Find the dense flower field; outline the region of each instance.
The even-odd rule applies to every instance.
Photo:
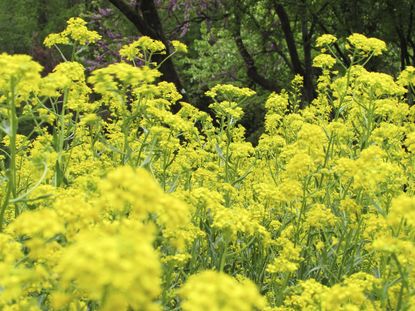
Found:
[[[158,82],[160,74],[151,59],[153,55],[165,53],[165,45],[146,36],[120,49],[125,61],[96,70],[86,77],[83,65],[76,61],[86,46],[99,39],[99,34],[87,29],[84,20],[70,19],[64,32],[48,36],[44,45],[58,48],[65,60],[44,78],[40,76],[41,66],[25,55],[0,55],[1,180],[0,187],[0,309],[5,310],[220,310],[234,311],[255,310],[415,310],[415,107],[410,105],[415,83],[415,68],[409,67],[396,79],[386,74],[367,71],[364,67],[369,60],[387,49],[382,41],[356,34],[338,42],[353,61],[347,67],[339,61],[332,45],[337,39],[330,35],[321,36],[317,42],[323,52],[314,59],[315,67],[321,68],[317,97],[311,105],[301,110],[301,77],[294,78],[291,90],[271,94],[265,104],[267,111],[264,131],[256,147],[244,140],[244,129],[238,122],[243,115],[242,102],[256,92],[231,85],[219,85],[208,91],[215,118],[183,101],[172,83]],[[173,41],[173,54],[186,52],[186,45]],[[72,50],[71,58],[65,56],[64,46]],[[180,105],[179,111],[173,114],[171,107]],[[343,66],[342,74],[334,69]]]

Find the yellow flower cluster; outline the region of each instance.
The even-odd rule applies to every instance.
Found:
[[[142,36],[137,40],[131,43],[132,44],[125,45],[121,48],[119,52],[121,56],[130,61],[134,61],[136,59],[143,59],[144,55],[151,54],[166,54],[166,47],[161,41],[152,39],[147,36]]]
[[[90,83],[94,85],[94,89],[97,93],[105,95],[109,93],[117,93],[119,88],[131,86],[138,86],[144,83],[151,83],[161,74],[156,70],[147,68],[149,67],[137,68],[124,63],[118,63],[116,64],[112,64],[105,68],[95,70],[89,80]]]
[[[136,309],[149,310],[160,310],[155,301],[160,293],[160,281],[161,267],[158,261],[158,256],[152,245],[152,233],[148,228],[140,227],[139,223],[129,222],[115,223],[86,231],[78,235],[74,243],[65,249],[56,268],[56,272],[61,276],[60,281],[62,290],[71,291],[71,287],[76,286],[76,291],[83,297],[87,297],[92,300],[101,301],[101,310],[125,310],[129,307]]]
[[[386,45],[383,41],[376,38],[367,38],[365,35],[355,33],[350,36],[347,39],[351,46],[360,52],[360,53],[367,54],[373,53],[374,56],[381,55],[386,49]]]
[[[22,101],[28,99],[30,94],[38,90],[40,81],[41,80],[40,73],[43,67],[37,63],[28,55],[9,55],[3,52],[0,56],[0,103],[6,100],[12,100],[15,106],[19,106]]]
[[[177,40],[172,40],[171,43],[175,51],[179,52],[180,53],[187,53],[188,51],[188,47],[183,43]]]
[[[377,304],[373,305],[367,303],[367,298],[366,293],[379,283],[377,281],[373,276],[363,273],[357,273],[352,275],[341,283],[337,284],[330,288],[326,287],[312,279],[301,281],[297,287],[293,289],[293,294],[286,298],[285,303],[289,310],[322,310],[326,311],[331,310],[379,310],[380,306]]]
[[[204,271],[191,276],[183,287],[179,289],[179,294],[183,300],[182,307],[184,311],[197,311],[208,310],[217,311],[221,310],[226,311],[239,311],[262,310],[266,305],[264,298],[259,294],[255,284],[246,279],[241,282],[225,274],[212,271]]]
[[[327,54],[318,54],[313,60],[313,65],[314,67],[323,68],[331,68],[336,64],[336,60],[331,55]]]
[[[87,98],[91,91],[85,81],[85,69],[79,62],[66,62],[57,65],[52,72],[41,80],[39,95],[49,97],[59,97],[66,93],[68,98],[67,107],[68,108],[74,111],[86,111],[90,110],[92,105],[87,105]]]
[[[233,98],[240,98],[249,97],[255,95],[255,92],[251,90],[248,88],[242,88],[229,84],[225,84],[221,85],[217,85],[213,87],[213,88],[206,92],[206,95],[214,99],[218,96],[222,96],[226,99],[229,100]]]
[[[407,85],[415,86],[415,67],[411,66],[407,66],[400,74],[398,80],[399,83],[404,86],[409,86]]]
[[[81,18],[72,18],[68,20],[66,29],[59,33],[53,33],[47,36],[44,41],[44,45],[49,48],[55,45],[66,45],[74,43],[81,45],[85,45],[89,43],[93,43],[101,39],[101,36],[95,31],[89,30],[86,26],[87,23]]]
[[[267,272],[272,274],[279,273],[287,273],[294,272],[298,269],[298,265],[301,260],[301,256],[300,255],[301,249],[297,247],[288,239],[284,238],[280,238],[277,242],[280,246],[282,248],[280,254],[269,264],[267,268]]]
[[[400,224],[405,223],[410,226],[415,227],[415,197],[410,197],[406,195],[402,195],[397,197],[392,200],[391,207],[387,219],[390,224],[398,227]]]
[[[325,34],[320,36],[319,36],[316,41],[316,46],[319,47],[323,47],[327,45],[330,45],[336,42],[337,40],[338,39],[334,36],[330,34]]]

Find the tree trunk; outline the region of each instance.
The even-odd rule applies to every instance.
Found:
[[[304,76],[304,70],[298,54],[296,45],[293,33],[290,24],[289,18],[287,13],[282,5],[278,3],[274,3],[274,8],[279,18],[284,35],[285,39],[288,49],[293,69],[295,74],[299,74]]]
[[[302,39],[304,55],[304,98],[307,103],[311,103],[315,96],[315,91],[313,83],[313,76],[311,48],[312,30],[308,30],[308,25],[306,15],[303,15],[301,23],[302,31]]]

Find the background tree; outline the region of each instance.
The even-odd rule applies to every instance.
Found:
[[[153,0],[141,1],[133,1],[132,5],[122,0],[107,0],[113,5],[136,27],[140,34],[162,41],[165,45],[167,49],[168,54],[170,45],[164,31],[155,2]],[[160,70],[163,74],[164,79],[175,84],[179,91],[184,89],[174,64],[171,58],[169,58],[161,65]],[[165,56],[161,55],[154,55],[154,62],[161,63]]]
[[[261,95],[266,96],[271,92],[289,88],[294,75],[303,76],[303,107],[314,99],[316,78],[319,72],[312,66],[312,60],[317,51],[314,47],[315,38],[324,33],[330,33],[340,37],[345,37],[355,32],[382,39],[388,43],[388,54],[381,58],[372,60],[369,69],[394,74],[409,65],[415,65],[415,3],[411,0],[340,0],[336,1],[326,0],[109,0],[18,0],[12,1],[0,0],[0,50],[11,53],[30,53],[50,71],[53,67],[55,56],[41,46],[46,33],[62,30],[68,17],[80,15],[90,21],[91,26],[103,34],[103,39],[91,52],[87,65],[90,70],[119,60],[118,49],[121,45],[144,35],[160,40],[169,48],[169,40],[178,39],[189,45],[189,54],[185,57],[168,59],[160,68],[165,80],[173,82],[183,94],[186,100],[206,111],[209,103],[203,92],[217,83],[229,83],[248,86],[255,89],[260,96],[254,103],[247,100],[245,110],[247,116],[243,121],[249,133],[254,133],[262,124],[262,102]],[[346,65],[349,61],[346,55],[342,54],[340,47],[334,46]],[[156,56],[155,61],[161,62],[160,56]]]
[[[0,52],[32,54],[31,55],[37,60],[43,64],[47,71],[51,70],[56,62],[53,55],[48,50],[44,48],[42,42],[46,35],[63,28],[68,18],[78,15],[87,9],[88,1],[76,0],[58,0],[54,1],[44,0],[18,0],[14,1],[0,0]]]

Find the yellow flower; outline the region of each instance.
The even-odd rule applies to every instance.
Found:
[[[326,45],[330,45],[337,41],[337,38],[334,36],[330,34],[324,34],[317,38],[316,42],[316,46],[319,47],[323,47]]]
[[[334,226],[336,222],[336,218],[332,211],[324,205],[322,204],[315,204],[306,214],[306,223],[310,228],[323,229],[326,227]]]
[[[353,187],[357,189],[365,189],[366,192],[370,194],[378,193],[386,190],[395,191],[401,187],[405,180],[403,177],[401,169],[396,163],[390,163],[385,160],[386,155],[384,150],[377,146],[370,146],[361,152],[360,156],[356,161],[348,158],[339,158],[336,162],[335,172],[339,174],[346,183],[350,182],[350,179],[353,179]]]
[[[59,217],[55,210],[50,208],[44,208],[36,210],[24,212],[9,225],[6,230],[11,234],[16,237],[24,238],[24,244],[29,250],[28,255],[32,258],[49,258],[50,262],[54,262],[51,254],[58,252],[61,248],[55,239],[58,234],[65,234],[65,229],[63,221]]]
[[[60,278],[61,286],[67,290],[71,289],[72,284],[76,285],[76,291],[80,291],[82,296],[101,303],[101,310],[125,310],[129,307],[134,309],[153,310],[159,310],[155,302],[160,293],[160,283],[161,269],[157,254],[152,246],[152,230],[135,222],[122,222],[96,228],[79,234],[75,243],[65,248],[56,270]]]
[[[172,46],[173,46],[175,51],[182,53],[187,53],[188,51],[188,50],[187,46],[183,43],[179,41],[175,40],[172,40],[174,41],[171,41]]]
[[[398,78],[398,83],[401,85],[406,86],[410,85],[415,86],[415,67],[411,66],[407,66],[400,74]]]
[[[379,310],[368,303],[368,297],[366,293],[370,291],[378,282],[375,277],[366,273],[357,273],[352,275],[339,284],[336,284],[324,291],[321,295],[321,304],[322,310]]]
[[[287,179],[277,186],[282,195],[283,199],[285,202],[289,202],[297,200],[302,197],[303,191],[300,181],[289,179]]]
[[[213,109],[218,117],[224,116],[233,118],[235,120],[239,120],[243,115],[243,111],[241,107],[239,107],[237,102],[227,101],[224,101],[220,102],[216,102],[208,106]]]
[[[252,213],[248,210],[241,208],[231,208],[219,207],[212,211],[214,215],[213,218],[213,227],[218,228],[224,231],[229,230],[232,238],[236,240],[238,233],[243,233],[249,236],[254,236],[258,234],[263,236],[264,238],[268,238],[269,233],[266,230],[258,221],[254,219]]]
[[[331,56],[332,55],[326,54],[320,54],[314,58],[313,61],[313,65],[314,67],[323,68],[327,68],[329,69],[333,67],[336,63],[336,59]]]
[[[12,91],[14,95],[15,106],[19,106],[21,102],[27,99],[31,93],[37,91],[38,89],[41,78],[40,73],[43,67],[33,60],[29,55],[9,55],[3,52],[0,56],[0,102],[7,98],[11,100]],[[6,98],[1,98],[3,94]]]
[[[113,216],[122,217],[128,217],[144,221],[152,214],[157,215],[157,222],[166,233],[171,233],[190,225],[190,207],[182,201],[174,197],[164,193],[151,175],[143,169],[136,170],[130,167],[120,167],[109,173],[105,180],[101,182],[99,188],[102,194],[101,198],[106,212]],[[177,246],[183,246],[183,236],[171,234],[169,235]]]
[[[94,43],[102,38],[96,31],[90,31],[86,26],[87,23],[82,19],[78,17],[79,18],[70,18],[67,22],[67,26],[65,30],[60,33],[54,33],[47,36],[44,41],[44,45],[49,48],[55,45],[62,44],[67,45],[73,42],[80,45],[85,45],[89,43]]]
[[[229,84],[220,84],[215,86],[205,93],[205,94],[213,99],[215,99],[219,96],[223,96],[224,99],[230,101],[235,100],[242,99],[246,97],[250,97],[256,94],[256,92],[248,88],[242,88]]]
[[[193,257],[189,254],[180,253],[178,254],[172,255],[166,256],[166,257],[161,259],[161,262],[166,264],[175,265],[183,265],[189,261]]]
[[[275,257],[273,261],[268,265],[266,271],[271,274],[280,273],[288,273],[295,272],[298,268],[299,264],[302,259],[300,255],[301,248],[297,247],[289,240],[286,238],[282,237],[277,240],[277,244],[280,246],[281,250],[277,257]]]
[[[0,233],[0,262],[11,263],[12,263],[18,260],[23,254],[21,250],[22,246],[21,244],[15,241],[11,235]]]
[[[212,271],[204,271],[194,275],[190,276],[182,288],[179,289],[179,296],[183,299],[181,306],[184,311],[203,311],[207,310],[216,311],[249,311],[257,309],[262,310],[266,305],[265,299],[259,293],[254,283],[247,279],[240,282],[230,276],[223,273]]]
[[[362,85],[357,85],[357,87],[362,87],[365,92],[369,90],[373,92],[377,97],[388,95],[403,95],[406,91],[402,86],[398,85],[390,75],[382,73],[374,72],[362,72],[356,79],[356,83]]]
[[[141,59],[143,58],[143,54],[139,50],[137,41],[127,45],[122,46],[122,47],[119,52],[120,56],[130,61],[134,61],[137,58]]]
[[[287,178],[296,179],[301,181],[306,177],[311,175],[316,171],[316,167],[311,157],[308,154],[300,152],[302,153],[295,154],[288,162],[285,168],[285,174]]]
[[[32,238],[39,238],[45,240],[49,239],[60,233],[64,233],[64,228],[62,220],[59,217],[55,210],[48,208],[41,209],[32,211],[27,211],[23,213],[11,224],[7,227],[7,231],[14,234],[14,236],[26,236]]]
[[[410,152],[414,154],[415,154],[415,132],[410,132],[412,133],[408,133],[406,138],[405,140],[405,144]]]
[[[275,94],[277,93],[272,93],[268,98],[265,103],[265,107],[267,110],[267,115],[270,113],[276,113],[280,115],[284,115],[287,110],[288,106],[288,95],[287,93]]]
[[[70,43],[70,42],[69,38],[65,36],[61,33],[51,33],[45,38],[44,42],[43,42],[45,46],[49,48],[53,46],[54,45],[69,45]]]
[[[152,39],[150,37],[146,36],[141,36],[136,42],[137,47],[152,53],[156,53],[165,54],[166,52],[166,48],[165,46],[161,41]]]
[[[152,39],[147,36],[142,36],[137,40],[127,45],[122,46],[119,52],[121,56],[130,61],[134,61],[136,59],[143,59],[145,55],[152,54],[166,54],[166,48],[164,44],[160,41]]]
[[[284,300],[284,306],[292,308],[294,310],[311,310],[315,311],[320,310],[320,301],[322,293],[327,290],[327,287],[321,284],[313,279],[308,279],[306,280],[302,280],[292,289],[294,292]]]
[[[2,277],[0,279],[0,286],[1,290],[0,295],[0,308],[3,310],[40,310],[35,299],[30,298],[30,286],[38,280],[35,269],[28,269],[24,267],[2,262],[0,262],[0,273]]]
[[[409,264],[413,265],[415,256],[415,246],[413,242],[395,237],[391,236],[391,235],[384,231],[382,231],[370,245],[370,249],[392,254],[392,253],[396,255],[399,260],[400,264],[405,265]]]
[[[375,56],[383,54],[381,53],[386,50],[386,46],[385,42],[376,38],[368,38],[362,34],[354,33],[347,38],[348,42],[359,52],[364,54],[367,55],[371,53]]]
[[[67,91],[67,100],[66,107],[74,111],[84,111],[93,110],[94,106],[88,103],[88,95],[92,92],[87,85],[85,79],[84,67],[79,62],[64,62],[56,66],[52,72],[42,79],[39,92],[40,95],[51,97],[59,97]]]
[[[119,93],[121,88],[134,87],[141,85],[143,83],[152,83],[155,79],[161,75],[159,71],[145,67],[136,68],[136,67],[124,63],[110,64],[108,67],[95,70],[89,78],[88,81],[94,85],[94,90],[98,93],[105,95],[115,95]]]
[[[407,195],[401,195],[398,197],[393,199],[391,205],[387,218],[388,222],[392,225],[399,226],[402,221],[406,221],[408,225],[415,227],[415,198]]]

